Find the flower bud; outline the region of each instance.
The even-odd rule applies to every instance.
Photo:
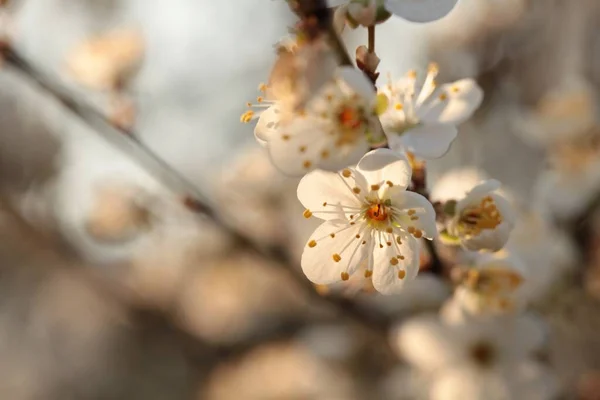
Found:
[[[365,27],[381,23],[387,20],[391,15],[384,7],[384,0],[350,0],[346,7],[346,18],[350,26],[354,28],[360,25]]]
[[[366,71],[375,72],[380,62],[380,58],[374,53],[369,52],[366,46],[362,45],[356,49],[356,59],[357,63],[361,69]]]

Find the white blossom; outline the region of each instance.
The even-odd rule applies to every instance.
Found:
[[[526,389],[531,389],[531,376],[522,376],[519,372],[523,366],[530,362],[533,354],[541,348],[545,339],[545,330],[538,319],[528,315],[517,317],[507,317],[472,319],[462,323],[452,324],[444,323],[434,316],[424,316],[416,317],[400,326],[393,338],[401,355],[411,364],[431,376],[433,382],[430,399],[500,399],[505,400],[521,398]]]
[[[548,295],[562,283],[569,282],[566,278],[574,269],[577,264],[577,256],[576,251],[569,237],[563,232],[559,230],[537,213],[529,213],[520,217],[510,238],[505,248],[509,255],[517,257],[523,261],[527,274],[519,293],[523,302],[536,303],[547,299]]]
[[[507,200],[496,192],[500,187],[500,182],[492,179],[481,183],[475,187],[463,198],[457,201],[453,216],[447,224],[447,233],[457,239],[464,248],[474,251],[498,251],[505,245],[515,224],[515,215],[511,205]]]
[[[389,82],[380,89],[380,93],[388,97],[389,106],[387,110],[380,118],[389,143],[390,148],[398,150],[403,149],[407,150],[422,158],[438,158],[444,155],[457,135],[457,126],[468,119],[480,105],[483,98],[483,92],[473,79],[464,79],[438,87],[435,79],[439,71],[436,64],[430,64],[426,78],[422,84],[417,85],[417,75],[416,71],[411,71],[402,79],[394,83],[390,78]]]
[[[515,312],[522,308],[523,304],[519,291],[527,275],[522,261],[515,257],[490,255],[486,254],[480,257],[473,266],[464,271],[460,284],[455,291],[453,301],[466,313],[474,316],[494,314],[501,314]]]
[[[301,260],[302,268],[308,279],[317,284],[328,284],[347,279],[366,262],[365,277],[372,277],[373,288],[383,293],[391,293],[402,289],[405,283],[414,279],[419,271],[420,249],[418,239],[425,238],[431,239],[436,236],[435,213],[431,204],[423,196],[406,190],[411,178],[411,168],[405,156],[386,149],[379,149],[367,153],[354,168],[348,168],[336,173],[316,170],[303,177],[298,187],[298,198],[306,208],[305,217],[315,216],[326,221],[315,230],[308,241]]]
[[[255,108],[263,112],[248,111],[241,119],[246,122],[259,117],[255,130],[255,136],[260,143],[267,147],[274,165],[284,173],[290,175],[302,175],[316,168],[334,171],[355,163],[370,149],[370,143],[384,140],[378,116],[387,106],[385,98],[377,96],[372,84],[362,72],[350,67],[341,67],[335,80],[325,86],[320,94],[316,96],[301,110],[293,111],[289,118],[285,116],[280,103],[276,101],[268,101],[260,96]]]

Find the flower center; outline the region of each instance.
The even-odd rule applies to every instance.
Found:
[[[337,111],[337,121],[340,127],[338,131],[338,138],[336,144],[338,146],[353,144],[360,136],[365,123],[365,118],[363,110],[361,108],[348,105],[344,105]]]
[[[491,196],[487,196],[482,199],[479,205],[467,208],[462,214],[460,222],[465,234],[471,236],[475,236],[479,234],[484,230],[489,229],[487,230],[495,229],[502,221],[502,217]]]
[[[381,204],[373,204],[367,209],[366,214],[367,218],[372,221],[381,222],[386,221],[388,218],[388,214],[385,206]]]
[[[338,119],[340,124],[346,129],[354,130],[360,128],[363,123],[362,114],[355,108],[346,106],[341,109],[338,115]]]
[[[494,347],[489,343],[483,341],[474,344],[470,349],[470,355],[474,362],[478,365],[482,367],[489,367],[494,363],[496,356]]]

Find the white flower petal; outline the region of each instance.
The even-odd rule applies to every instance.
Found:
[[[497,190],[501,187],[501,183],[497,180],[493,179],[489,179],[478,184],[465,195],[465,197],[457,202],[456,210],[458,214],[463,211],[467,207],[474,205],[479,204],[482,198],[488,195]]]
[[[339,67],[337,73],[341,79],[342,79],[349,85],[352,90],[364,98],[365,100],[369,102],[375,97],[376,93],[375,89],[372,83],[369,79],[364,73],[357,69],[353,67],[349,66],[342,66],[344,67]]]
[[[280,121],[279,110],[277,106],[271,106],[262,112],[259,118],[256,126],[254,130],[254,134],[257,141],[264,147],[266,145],[270,138],[277,134]]]
[[[422,23],[434,21],[440,19],[450,13],[455,6],[458,0],[385,0],[385,6],[388,11],[409,21]]]
[[[297,189],[297,194],[298,198],[305,208],[311,211],[313,215],[321,219],[327,220],[338,219],[347,219],[350,215],[356,213],[352,210],[360,208],[362,204],[361,200],[367,191],[365,178],[360,174],[350,169],[353,173],[347,179],[342,174],[318,170],[313,171],[302,178]],[[351,190],[357,187],[361,190],[358,195]],[[349,207],[343,209],[341,206]]]
[[[329,134],[329,125],[325,122],[311,117],[305,118],[299,117],[284,126],[280,126],[277,134],[270,136],[268,143],[269,152],[274,165],[285,174],[293,176],[299,176],[319,167],[337,170],[342,166],[352,165],[357,162],[368,147],[366,139],[360,140],[352,144],[341,146],[336,146],[337,136]]]
[[[548,330],[541,319],[530,314],[524,314],[516,319],[514,322],[514,338],[507,346],[513,354],[514,359],[522,360],[530,357],[537,351],[542,349],[548,338]]]
[[[350,276],[354,273],[372,250],[372,244],[368,239],[366,244],[362,244],[364,240],[360,230],[365,228],[364,224],[351,225],[347,222],[333,221],[327,221],[318,227],[309,239],[302,255],[301,264],[304,273],[311,282],[318,284],[331,284],[342,280],[341,274],[346,271]],[[340,257],[334,259],[334,254]],[[360,238],[355,237],[360,234]],[[315,243],[317,244],[311,247]]]
[[[499,212],[502,217],[503,221],[507,223],[511,228],[515,225],[516,221],[516,214],[513,206],[507,199],[500,195],[495,193],[490,194],[490,195],[494,201]]]
[[[418,110],[417,115],[423,122],[431,124],[445,124],[458,125],[470,118],[480,105],[483,99],[483,91],[473,79],[463,79],[450,84],[442,85],[432,96],[430,101],[424,103]]]
[[[435,400],[511,400],[521,397],[515,397],[516,380],[508,380],[496,370],[489,370],[458,366],[458,367],[447,369],[435,379],[431,388],[430,399]]]
[[[410,319],[399,327],[394,338],[395,344],[403,358],[420,369],[427,372],[432,372],[440,369],[451,368],[459,361],[463,358],[464,348],[461,344],[461,338],[456,337],[454,330],[441,323],[436,315],[428,315],[426,316],[421,316]]]
[[[485,229],[478,235],[467,238],[462,238],[461,243],[464,248],[471,251],[494,252],[501,250],[509,239],[511,228],[504,222],[493,229]]]
[[[412,170],[408,161],[404,154],[387,149],[376,149],[366,154],[359,162],[357,166],[357,170],[362,173],[370,185],[382,185],[387,181],[393,182],[394,186],[398,186],[405,189],[411,181]]]
[[[412,152],[419,157],[429,159],[442,157],[448,150],[451,144],[457,135],[457,130],[454,126],[448,125],[438,125],[430,126],[426,125],[411,129],[400,136],[392,134],[388,136],[389,143],[391,148],[396,149],[402,147]]]
[[[403,211],[414,210],[413,219],[409,215],[402,216],[399,222],[402,226],[412,226],[423,231],[425,237],[429,239],[435,238],[438,234],[436,222],[436,213],[431,203],[422,195],[412,192],[402,190],[398,190],[394,187],[387,189],[387,193],[390,197],[393,207]]]
[[[396,230],[393,234],[373,232],[374,238],[373,271],[372,282],[375,289],[381,293],[386,294],[396,293],[402,290],[406,283],[413,280],[418,274],[420,262],[420,246],[416,239],[412,236]],[[400,237],[402,244],[397,244],[396,237]],[[401,255],[404,259],[398,259]],[[398,275],[402,273],[402,278]]]

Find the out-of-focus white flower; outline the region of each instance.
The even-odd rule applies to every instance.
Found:
[[[389,106],[387,110],[380,118],[391,149],[405,149],[422,158],[439,158],[446,153],[457,134],[456,126],[469,118],[479,106],[483,98],[483,92],[473,79],[464,79],[438,87],[435,79],[438,73],[438,68],[436,64],[430,64],[427,75],[422,85],[417,86],[417,75],[415,71],[410,71],[407,76],[395,83],[391,81],[380,89],[380,93],[386,95],[389,101]]]
[[[557,143],[550,154],[550,160],[552,168],[541,173],[535,188],[536,202],[545,207],[550,214],[561,219],[568,219],[582,212],[593,198],[597,195],[600,184],[600,132],[592,130],[586,134],[580,135],[567,142]]]
[[[265,107],[264,111],[259,114],[249,111],[241,118],[245,123],[254,118],[259,117],[255,130],[256,139],[268,148],[273,163],[283,172],[289,175],[302,175],[316,168],[320,168],[334,171],[355,163],[369,150],[371,140],[380,141],[384,140],[378,116],[387,106],[385,98],[377,96],[372,84],[362,72],[350,67],[341,67],[335,80],[325,86],[320,94],[312,99],[304,109],[293,112],[289,119],[281,115],[286,113],[279,102],[266,102],[262,97],[258,98],[258,108]]]
[[[393,14],[401,17],[409,21],[422,23],[435,21],[441,19],[452,11],[459,0],[386,0],[385,5],[386,9]]]
[[[573,245],[565,234],[557,229],[540,215],[535,213],[530,213],[519,219],[505,249],[508,253],[517,257],[522,261],[526,269],[526,276],[518,295],[523,297],[523,301],[538,303],[546,298],[559,282],[563,281],[566,274],[573,269],[578,259]]]
[[[449,285],[438,277],[431,274],[421,274],[409,285],[408,285],[398,294],[385,296],[370,293],[364,296],[357,296],[356,301],[366,303],[367,306],[375,308],[384,313],[391,316],[395,316],[422,311],[426,311],[437,310],[451,294]]]
[[[503,374],[492,372],[485,372],[468,368],[459,368],[446,374],[434,382],[430,395],[431,400],[512,400],[516,399],[547,400],[555,399],[560,393],[557,377],[546,368],[538,363],[529,360],[514,366],[514,370],[505,370]]]
[[[96,192],[95,203],[89,213],[85,226],[86,230],[94,239],[104,243],[113,244],[126,242],[133,239],[151,228],[154,217],[148,205],[143,203],[148,201],[146,193],[139,188],[134,188],[128,185],[121,185],[115,184],[99,187]]]
[[[453,216],[447,224],[447,231],[450,236],[458,239],[464,248],[474,251],[490,251],[494,252],[500,250],[508,240],[515,223],[515,214],[510,204],[506,199],[495,192],[500,188],[500,182],[496,180],[488,180],[473,188],[464,198],[457,201]]]
[[[68,58],[67,67],[72,77],[80,83],[95,89],[104,90],[111,90],[122,84],[137,68],[141,63],[145,48],[144,40],[140,32],[135,29],[125,29],[107,33],[100,36],[91,38],[75,48]]]
[[[522,305],[521,299],[518,295],[518,290],[522,285],[526,273],[521,261],[514,257],[498,257],[486,255],[481,257],[473,267],[469,268],[463,272],[461,281],[454,294],[454,300],[468,313],[475,316],[479,315],[500,314],[517,311]]]
[[[514,396],[522,386],[523,382],[516,370],[529,360],[532,354],[541,348],[545,338],[545,331],[539,320],[528,315],[515,318],[507,317],[472,319],[464,323],[454,324],[443,323],[436,316],[425,316],[417,317],[401,325],[393,339],[401,355],[411,364],[426,373],[432,374],[433,384],[431,399],[512,399],[525,397]]]
[[[445,202],[449,200],[454,200],[463,198],[471,189],[483,181],[489,178],[482,170],[474,167],[463,167],[446,171],[438,178],[434,181],[430,180],[432,183],[430,194],[430,199],[433,201]]]
[[[577,76],[571,76],[563,79],[559,85],[553,88],[544,95],[538,103],[536,108],[532,111],[523,115],[518,115],[515,120],[518,128],[517,132],[522,133],[523,138],[532,144],[544,146],[552,145],[562,141],[574,139],[585,134],[599,122],[597,109],[598,103],[592,84]]]
[[[321,171],[314,171],[303,178],[298,187],[298,198],[306,208],[305,217],[315,216],[326,221],[312,235],[303,254],[301,263],[304,272],[311,281],[318,284],[330,284],[340,280],[347,280],[367,260],[366,277],[371,277],[375,289],[383,293],[391,293],[402,289],[405,283],[415,278],[419,269],[419,238],[433,238],[437,234],[433,207],[425,197],[406,190],[411,178],[411,168],[405,156],[386,149],[378,149],[368,153],[361,159],[356,168],[348,168],[336,173]]]
[[[269,74],[267,97],[272,100],[277,100],[284,109],[292,111],[298,111],[304,108],[305,104],[311,100],[313,96],[317,95],[325,84],[331,81],[338,65],[337,60],[326,40],[322,38],[307,42],[297,38],[293,39],[285,38],[277,44],[278,57]]]
[[[321,359],[310,352],[304,345],[296,343],[278,343],[262,346],[253,350],[239,360],[220,366],[211,376],[209,381],[203,386],[198,398],[204,398],[212,400],[226,400],[237,399],[252,400],[275,399],[331,399],[358,400],[361,396],[356,384],[348,372],[338,366]]]

